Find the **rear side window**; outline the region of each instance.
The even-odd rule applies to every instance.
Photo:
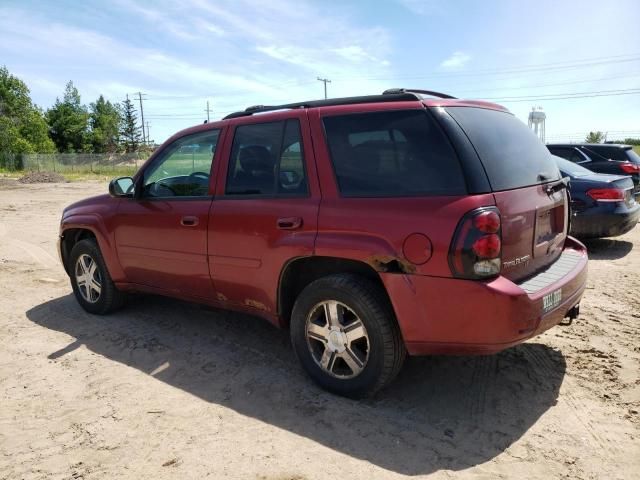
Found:
[[[356,197],[379,196],[453,195],[464,194],[466,189],[460,165],[453,149],[448,140],[433,119],[424,110],[410,110],[354,114],[327,117],[323,120],[330,152],[339,189],[342,195]]]
[[[226,185],[225,194],[238,196],[249,195],[288,196],[294,195],[303,196],[308,192],[299,120],[295,119],[285,121],[246,125],[237,127],[234,138]]]
[[[513,189],[560,179],[560,173],[556,164],[549,151],[530,129],[511,114],[506,112],[472,107],[450,107],[446,110],[460,125],[474,146],[486,170],[493,191]]]
[[[608,147],[588,146],[582,147],[587,153],[592,155],[595,153],[599,159],[608,159],[620,161],[627,161],[638,162],[639,160],[633,157],[638,155],[630,149],[625,149],[617,147]]]

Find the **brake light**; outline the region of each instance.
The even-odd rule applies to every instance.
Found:
[[[623,190],[614,188],[610,188],[608,189],[591,189],[586,192],[588,196],[597,201],[604,202],[617,202],[624,201],[624,194]]]
[[[640,165],[629,162],[625,162],[621,164],[620,163],[620,168],[626,173],[640,173]]]
[[[500,226],[500,218],[498,214],[494,211],[489,210],[481,213],[475,216],[473,220],[475,227],[479,230],[486,233],[495,233],[499,230]]]
[[[449,257],[449,262],[453,275],[458,278],[477,279],[483,279],[498,276],[501,268],[501,222],[499,211],[496,207],[482,207],[466,214],[459,223],[450,248]]]

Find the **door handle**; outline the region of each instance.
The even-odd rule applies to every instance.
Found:
[[[198,225],[199,221],[198,217],[194,216],[184,216],[183,218],[182,216],[180,223],[182,226],[189,227],[194,227]]]
[[[303,223],[302,217],[284,217],[277,220],[277,228],[283,230],[292,230],[297,229],[301,227]]]

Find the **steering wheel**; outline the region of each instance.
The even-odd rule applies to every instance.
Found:
[[[170,186],[161,181],[153,183],[149,185],[149,190],[152,196],[167,196],[160,192],[159,193],[159,189],[163,189],[167,190],[171,192],[171,196],[177,196],[177,192]]]
[[[210,174],[203,172],[197,171],[189,174],[189,176],[198,177],[200,177],[208,181]]]

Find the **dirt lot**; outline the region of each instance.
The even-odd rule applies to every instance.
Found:
[[[106,318],[85,314],[72,297],[68,281],[57,259],[55,244],[61,208],[70,202],[106,190],[105,183],[25,185],[0,179],[0,479],[190,478],[293,479],[381,479],[431,475],[435,478],[640,478],[640,227],[619,239],[591,242],[590,278],[579,320],[570,327],[558,327],[523,345],[491,357],[410,358],[395,384],[372,400],[357,402],[331,396],[312,385],[295,362],[286,332],[278,331],[259,319],[156,297],[134,297],[125,309]]]

